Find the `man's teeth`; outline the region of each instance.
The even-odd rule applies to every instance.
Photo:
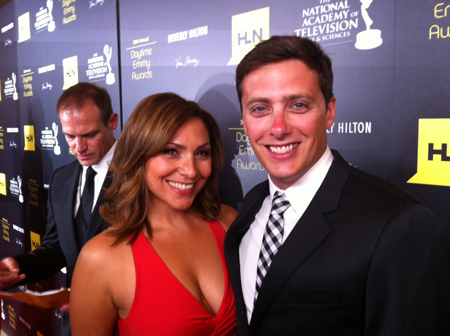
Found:
[[[171,186],[177,189],[182,190],[187,190],[192,188],[194,184],[184,184],[180,183],[168,182]]]
[[[270,151],[274,153],[280,154],[284,154],[288,152],[290,152],[299,144],[291,144],[287,146],[276,147],[272,146],[269,146]]]

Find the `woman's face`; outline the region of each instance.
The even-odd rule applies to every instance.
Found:
[[[183,211],[190,208],[195,198],[204,186],[211,174],[212,166],[210,138],[206,127],[202,120],[198,118],[192,118],[182,125],[161,152],[152,157],[147,160],[145,168],[147,185],[151,193],[150,200],[150,206],[168,206],[173,209]]]

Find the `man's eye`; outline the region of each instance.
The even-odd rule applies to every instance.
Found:
[[[258,112],[262,112],[266,111],[266,108],[262,106],[257,106],[255,109],[254,107],[254,111]]]
[[[297,108],[302,108],[306,106],[302,103],[300,102],[299,102],[298,102],[294,104],[294,107]]]

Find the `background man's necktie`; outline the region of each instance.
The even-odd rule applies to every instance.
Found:
[[[88,167],[86,172],[86,176],[85,183],[81,199],[81,203],[80,206],[82,209],[84,220],[86,227],[89,223],[93,206],[94,194],[95,186],[94,179],[96,172],[92,167]]]

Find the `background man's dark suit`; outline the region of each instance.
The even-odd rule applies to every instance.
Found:
[[[346,335],[450,335],[449,253],[446,233],[433,214],[411,195],[388,182],[349,166],[337,152],[333,151],[334,161],[323,183],[305,212],[276,255],[264,280],[249,324],[241,287],[239,259],[239,244],[269,192],[268,180],[259,184],[248,193],[244,201],[244,210],[228,231],[225,242],[225,254],[236,299],[236,310],[238,322],[238,335]],[[442,270],[442,274],[435,274],[438,269]]]
[[[30,283],[44,279],[53,275],[63,267],[67,267],[67,287],[70,287],[74,269],[79,253],[85,243],[91,238],[104,229],[102,225],[103,221],[99,213],[99,208],[103,201],[103,193],[111,182],[107,177],[101,182],[101,176],[108,176],[108,166],[113,156],[115,140],[114,132],[118,125],[118,115],[113,112],[111,99],[107,90],[92,83],[80,82],[65,90],[58,100],[56,110],[62,126],[62,132],[70,149],[77,160],[56,170],[51,178],[48,199],[48,209],[46,234],[40,247],[33,251],[16,257],[8,257],[0,261],[0,288],[9,288],[20,283]],[[64,313],[62,322],[61,335],[67,336],[71,335],[69,315]],[[84,166],[89,173],[91,168],[96,172],[88,178],[81,173]],[[78,200],[80,205],[80,214],[74,219],[74,210]],[[70,308],[68,303],[61,306],[61,311],[68,312]],[[81,187],[88,182],[89,188],[78,188],[82,177]],[[92,176],[96,176],[97,182],[92,183]],[[93,204],[96,204],[90,215],[88,211],[92,209]],[[94,197],[98,193],[97,201]]]
[[[48,209],[46,234],[42,242],[41,246],[32,252],[14,257],[19,265],[21,272],[27,274],[26,282],[29,283],[48,278],[56,273],[63,267],[67,267],[67,287],[70,287],[75,264],[80,251],[83,246],[86,242],[104,229],[103,220],[99,213],[99,207],[103,202],[103,198],[104,190],[108,188],[111,182],[110,178],[106,177],[101,191],[91,216],[91,222],[89,223],[87,235],[84,241],[78,243],[75,228],[74,209],[78,185],[82,167],[77,160],[67,165],[57,169],[54,173],[50,183],[48,202]],[[66,325],[70,334],[69,314],[63,313],[63,329]]]

